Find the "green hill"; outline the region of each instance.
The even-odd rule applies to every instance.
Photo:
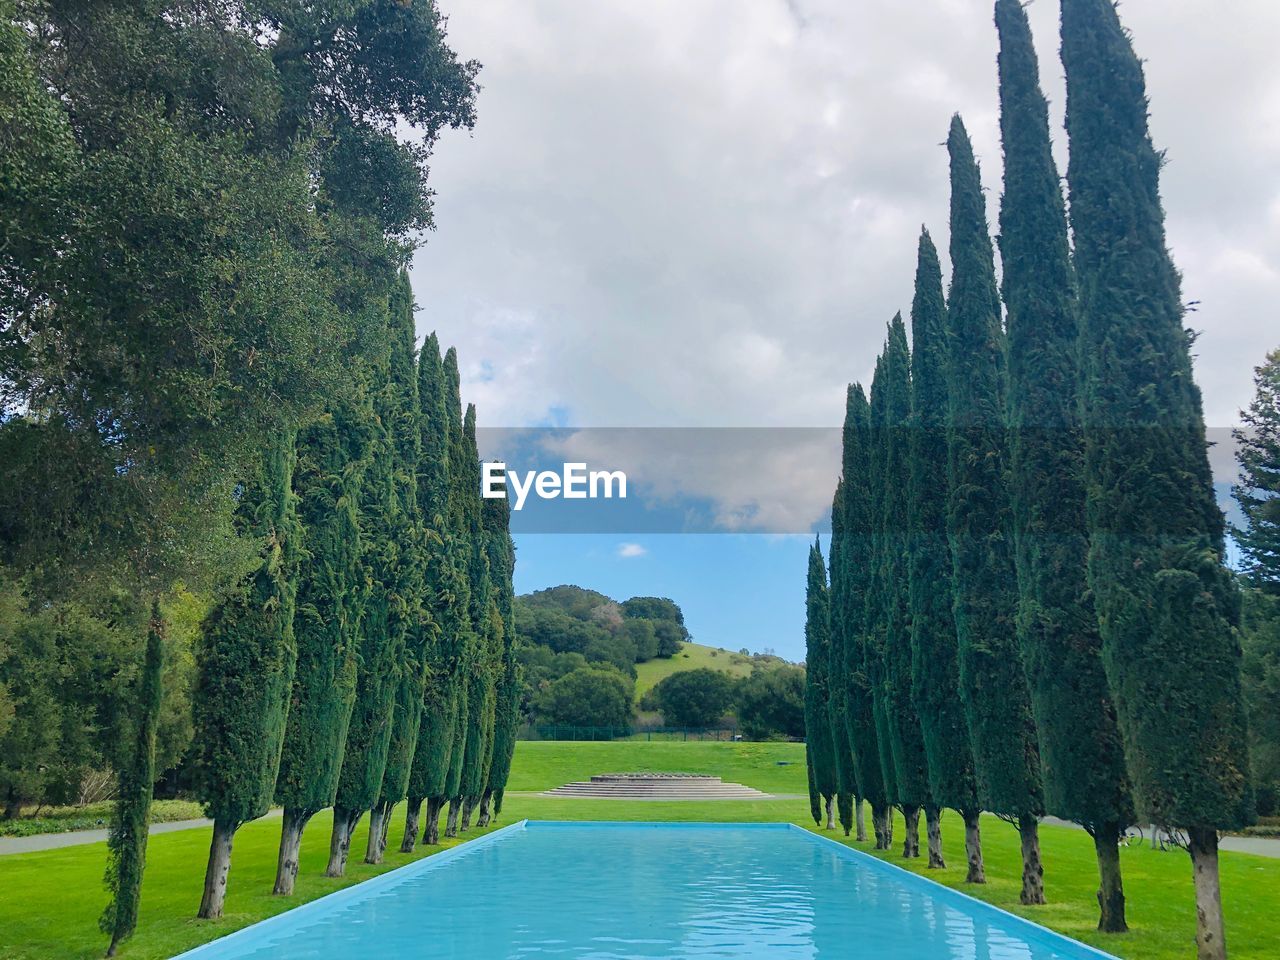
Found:
[[[659,658],[636,664],[636,694],[637,700],[668,676],[679,672],[701,668],[713,669],[736,677],[750,676],[753,664],[763,659],[691,642],[684,642],[680,651],[670,658]]]

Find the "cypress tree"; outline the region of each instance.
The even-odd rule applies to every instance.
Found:
[[[953,276],[949,307],[948,531],[953,561],[954,608],[959,654],[960,688],[973,750],[979,799],[985,809],[1017,821],[1022,840],[1023,864],[1022,903],[1044,903],[1042,864],[1039,857],[1038,820],[1044,814],[1037,742],[1015,623],[1018,599],[1006,474],[1007,444],[1004,407],[1006,388],[1005,350],[992,249],[979,170],[962,120],[954,117],[948,140],[951,163],[951,253]]]
[[[471,632],[474,646],[471,666],[467,673],[469,716],[457,801],[460,805],[460,829],[469,829],[472,812],[480,800],[486,785],[495,713],[495,648],[501,641],[495,637],[494,605],[480,495],[480,466],[476,435],[476,407],[468,403],[463,426],[465,453],[462,470],[465,476],[467,535],[469,549],[470,613]],[[450,810],[450,822],[454,820],[456,811]]]
[[[1154,823],[1185,829],[1194,866],[1200,958],[1223,958],[1226,953],[1217,869],[1218,830],[1243,827],[1253,816],[1240,678],[1239,601],[1237,587],[1223,563],[1225,523],[1214,496],[1200,395],[1194,381],[1178,275],[1167,249],[1159,190],[1160,155],[1151,144],[1143,70],[1110,0],[1063,0],[1062,51],[1067,80],[1067,124],[1070,140],[1068,180],[1080,297],[1087,516],[1090,535],[1089,574],[1101,631],[1103,659],[1116,707],[1136,805]]]
[[[817,824],[823,825],[825,811],[825,829],[834,829],[834,801],[837,788],[829,710],[827,700],[827,665],[829,661],[829,603],[827,573],[819,542],[815,542],[809,553],[806,593],[806,676],[805,699],[806,751],[809,773],[811,811]]]
[[[1046,811],[1056,816],[1081,823],[1094,838],[1100,873],[1100,931],[1126,931],[1118,842],[1133,815],[1118,726],[1102,663],[1098,623],[1087,581],[1088,540],[1085,521],[1084,448],[1079,412],[1078,324],[1065,208],[1057,169],[1052,155],[1046,102],[1039,85],[1038,66],[1027,16],[1019,0],[997,0],[996,20],[1001,42],[999,65],[1004,153],[1004,193],[1000,216],[1004,295],[1008,313],[1010,484],[1019,590],[1018,631],[1040,746]]]
[[[240,825],[264,815],[270,807],[279,766],[295,662],[294,617],[296,560],[300,536],[291,487],[295,458],[295,434],[286,431],[273,438],[264,452],[258,474],[242,485],[235,517],[239,535],[258,549],[251,568],[233,583],[205,619],[197,660],[197,680],[193,698],[194,728],[198,732],[195,753],[195,792],[214,824],[199,917],[210,920],[222,915],[234,836]]]
[[[515,560],[514,543],[509,531],[510,515],[509,502],[505,499],[492,499],[483,501],[483,512],[489,555],[489,566],[495,598],[495,623],[500,632],[501,646],[497,678],[492,754],[478,826],[487,826],[490,820],[490,803],[494,814],[499,813],[515,750],[521,691],[521,677],[515,651],[516,636],[513,580]]]
[[[884,356],[884,382],[885,404],[882,441],[881,485],[884,497],[881,512],[881,565],[885,667],[884,690],[897,799],[903,811],[906,826],[903,857],[919,857],[919,817],[922,807],[931,810],[930,837],[940,836],[936,808],[930,795],[926,757],[921,726],[914,706],[910,628],[908,558],[911,393],[910,358],[905,327],[900,313],[890,323]],[[935,843],[931,863],[940,848]]]
[[[120,943],[131,937],[136,928],[149,830],[149,811],[153,795],[156,736],[163,696],[162,677],[164,666],[164,624],[158,602],[152,601],[143,667],[124,754],[121,758],[118,776],[118,794],[108,838],[108,865],[104,879],[112,896],[99,921],[100,929],[111,937],[106,956],[114,956]]]
[[[361,477],[365,466],[371,411],[361,411],[358,398],[340,403],[299,432],[294,480],[303,545],[299,560],[294,628],[297,653],[290,705],[274,799],[284,807],[274,893],[288,895],[294,890],[303,831],[314,814],[333,804],[356,689],[358,628],[365,598],[358,511]]]
[[[847,659],[845,650],[846,638],[842,616],[845,607],[844,546],[845,535],[844,522],[844,478],[838,483],[832,506],[832,535],[829,559],[830,575],[828,687],[828,704],[837,787],[837,807],[840,823],[847,837],[853,829],[855,799],[857,795],[855,771],[849,737],[847,679],[844,672]],[[865,828],[860,825],[858,840],[865,840]]]
[[[884,512],[886,481],[886,424],[888,420],[888,372],[884,352],[877,357],[871,387],[868,478],[870,503],[868,507],[869,557],[871,568],[865,604],[863,647],[864,666],[870,690],[877,751],[887,800],[891,805],[900,802],[892,751],[892,736],[887,698],[886,657],[885,640],[887,633],[886,615],[889,586],[886,582]],[[892,823],[891,811],[887,811],[888,823]]]
[[[839,617],[845,636],[845,687],[848,699],[847,716],[849,740],[859,795],[871,805],[876,849],[889,849],[892,820],[889,794],[880,757],[871,678],[868,671],[870,603],[874,574],[867,559],[872,555],[874,523],[873,485],[870,481],[873,440],[870,405],[861,384],[849,387],[843,437],[843,512],[844,540],[842,558],[843,597]]]
[[[369,588],[359,624],[359,664],[356,691],[335,799],[327,876],[338,877],[344,875],[352,835],[360,817],[378,801],[388,756],[399,675],[398,666],[404,654],[404,619],[396,612],[404,600],[397,592],[399,552],[397,535],[400,525],[394,426],[402,415],[401,392],[392,382],[389,352],[372,368],[370,382],[374,416],[370,460],[361,489],[362,564]],[[390,338],[390,315],[384,315],[385,328]]]
[[[910,440],[908,555],[912,661],[912,698],[921,726],[933,807],[928,809],[930,866],[942,866],[937,806],[951,807],[961,814],[966,826],[967,883],[985,883],[980,837],[980,807],[977,799],[972,750],[960,695],[957,641],[953,611],[952,568],[946,530],[948,492],[946,427],[948,396],[946,381],[947,321],[940,265],[936,249],[926,229],[920,237],[912,314],[912,420]]]
[[[412,291],[407,273],[402,271],[390,302],[389,413],[387,427],[393,459],[394,513],[390,532],[394,554],[387,629],[403,652],[397,660],[390,742],[378,797],[371,809],[366,863],[381,863],[393,806],[406,797],[412,762],[418,739],[428,664],[428,647],[433,644],[435,627],[428,617],[423,600],[424,580],[423,533],[416,482],[421,450],[420,406],[415,355],[415,334]]]
[[[418,362],[421,446],[418,470],[419,506],[426,525],[426,598],[436,630],[432,643],[427,648],[429,675],[424,691],[421,727],[410,773],[403,853],[411,851],[417,841],[420,813],[424,800],[428,801],[425,842],[438,843],[438,823],[455,740],[460,672],[459,660],[467,593],[465,580],[453,560],[450,505],[451,447],[455,424],[449,413],[449,387],[436,333],[432,333],[423,345]]]
[[[470,515],[477,491],[469,484],[475,468],[469,465],[474,458],[463,431],[459,371],[456,350],[450,347],[445,356],[444,366],[450,428],[450,481],[449,502],[451,535],[449,546],[459,589],[455,599],[458,610],[456,671],[458,679],[450,761],[445,780],[443,800],[450,801],[445,836],[456,837],[462,800],[462,782],[467,738],[473,717],[469,679],[478,661],[478,641],[474,632],[470,594],[472,552]]]

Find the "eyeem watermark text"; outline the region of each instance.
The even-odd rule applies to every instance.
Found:
[[[513,510],[521,511],[531,490],[541,499],[611,499],[615,497],[625,500],[627,493],[627,477],[624,471],[588,471],[586,463],[564,463],[560,473],[549,470],[540,471],[530,470],[521,475],[520,471],[508,471],[504,461],[486,462],[482,465],[482,496],[487,499],[508,499],[507,484],[514,492]]]

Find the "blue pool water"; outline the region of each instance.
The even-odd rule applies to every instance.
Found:
[[[524,822],[309,904],[183,955],[184,960],[353,960],[367,958],[482,960],[559,957],[598,960],[745,958],[780,960],[1099,960],[1106,955],[845,847],[785,825],[585,824]]]

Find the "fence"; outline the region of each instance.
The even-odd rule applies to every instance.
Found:
[[[536,741],[607,741],[618,740],[671,741],[731,741],[742,738],[737,728],[691,728],[611,726],[535,725],[527,724],[518,731],[518,739]]]

